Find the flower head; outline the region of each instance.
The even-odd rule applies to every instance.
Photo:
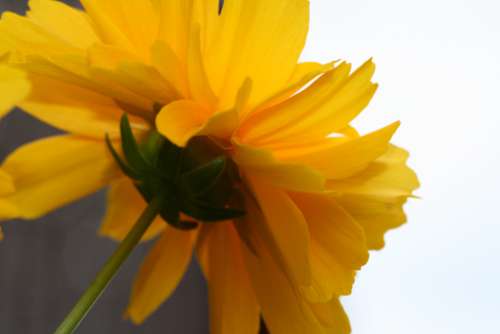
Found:
[[[191,230],[175,228],[158,218],[143,238],[159,237],[143,265],[135,282],[127,314],[133,322],[141,323],[170,295],[182,276],[195,248],[209,286],[212,333],[257,333],[261,314],[272,333],[349,333],[350,326],[338,297],[350,294],[356,271],[368,261],[368,249],[382,249],[384,232],[405,222],[402,206],[419,184],[413,172],[406,166],[407,152],[389,143],[399,122],[362,136],[349,124],[368,104],[378,86],[371,81],[375,68],[371,59],[353,72],[349,63],[298,63],[308,30],[308,0],[226,0],[220,12],[218,0],[82,0],[84,12],[52,0],[32,0],[26,17],[5,13],[0,22],[0,42],[14,71],[24,71],[30,87],[29,95],[18,104],[25,112],[68,133],[27,144],[9,155],[2,167],[12,175],[17,190],[7,198],[16,205],[21,218],[32,219],[109,185],[107,212],[100,233],[121,240],[146,204],[135,179],[123,174],[103,140],[107,134],[111,148],[125,140],[118,129],[121,115],[127,113],[134,136],[144,142],[152,134],[159,133],[181,151],[191,149],[196,141],[207,142],[234,168],[236,176],[230,180],[236,190],[221,203],[243,208],[245,215],[226,216],[224,223],[202,224]],[[204,221],[188,210],[181,211],[191,220]]]

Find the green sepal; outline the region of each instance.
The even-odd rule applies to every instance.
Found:
[[[140,178],[140,175],[134,170],[125,162],[123,161],[115,149],[110,139],[108,134],[106,134],[105,139],[106,144],[108,148],[114,159],[124,174],[125,174],[131,178],[136,180]]]
[[[190,195],[194,197],[198,197],[205,194],[215,186],[226,168],[226,157],[219,157],[190,171],[183,174],[180,181],[181,187]]]
[[[165,141],[165,138],[155,131],[152,131],[149,135],[145,141],[140,147],[142,154],[147,161],[149,165],[153,166],[157,166],[159,158],[160,150]]]
[[[198,220],[205,222],[214,222],[232,219],[239,218],[245,215],[245,211],[239,209],[226,207],[223,208],[219,207],[213,207],[206,204],[202,202],[192,200],[188,200],[181,203],[183,204],[181,208],[183,212],[192,217]]]
[[[165,198],[163,198],[161,208],[160,215],[164,220],[166,222],[173,227],[183,230],[191,230],[197,227],[199,225],[195,222],[181,220],[180,217],[181,213],[180,206],[178,199],[171,193],[167,193]]]
[[[166,139],[160,151],[157,165],[157,169],[161,172],[162,178],[174,182],[180,172],[181,169],[183,152],[182,148],[178,147]]]
[[[127,161],[132,168],[140,173],[143,173],[147,172],[151,169],[151,165],[147,162],[145,158],[141,152],[138,144],[133,134],[127,114],[124,114],[121,119],[120,124],[120,130],[122,142],[122,147],[124,155]]]

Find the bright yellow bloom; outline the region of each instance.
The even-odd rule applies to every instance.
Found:
[[[382,249],[384,232],[406,222],[402,207],[419,182],[406,164],[407,152],[389,143],[399,123],[362,136],[348,125],[368,104],[378,86],[370,82],[376,66],[369,60],[354,72],[346,62],[328,64],[298,63],[308,30],[308,0],[227,0],[219,16],[218,0],[82,0],[85,13],[52,0],[32,0],[26,18],[7,12],[0,22],[0,44],[10,56],[9,64],[25,71],[31,85],[30,95],[19,104],[24,111],[70,134],[45,139],[23,146],[9,156],[2,167],[15,178],[16,192],[7,198],[18,206],[20,217],[33,219],[110,184],[108,208],[100,233],[118,240],[122,239],[146,205],[130,180],[122,175],[103,143],[105,133],[119,141],[119,117],[125,112],[130,115],[133,128],[140,134],[155,128],[176,145],[183,146],[194,136],[210,136],[236,164],[245,186],[242,192],[247,214],[243,220],[210,225],[188,232],[175,229],[157,219],[144,239],[161,235],[142,266],[134,286],[127,313],[131,320],[140,324],[174,291],[195,249],[209,285],[211,331],[218,334],[257,333],[261,313],[272,334],[350,333],[350,326],[338,297],[350,294],[356,271],[368,261],[368,249]]]

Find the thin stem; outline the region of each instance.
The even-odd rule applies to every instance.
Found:
[[[155,197],[150,203],[129,233],[103,267],[89,288],[88,288],[74,307],[57,329],[53,334],[69,334],[74,332],[114,277],[121,266],[137,245],[146,231],[158,214],[160,207],[160,200]]]

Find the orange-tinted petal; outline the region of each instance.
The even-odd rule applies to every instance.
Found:
[[[258,257],[246,247],[242,248],[247,266],[256,295],[262,310],[262,314],[269,331],[274,334],[325,334],[325,328],[319,322],[307,303],[302,299],[300,294],[281,270],[277,263],[273,261],[273,257],[262,241],[258,250]]]
[[[305,290],[305,294],[311,302],[324,303],[336,296],[350,294],[354,280],[355,272],[368,261],[368,250],[366,246],[366,241],[363,229],[336,201],[325,194],[300,194],[296,193],[291,196],[306,218],[311,235],[311,252],[313,279],[313,284]]]
[[[200,256],[205,261],[201,261],[207,280],[209,292],[210,316],[210,323],[211,333],[227,334],[240,333],[256,334],[259,328],[260,312],[254,292],[249,279],[242,255],[239,243],[240,241],[231,222],[222,222],[207,228],[207,234],[204,238],[199,250]]]
[[[290,280],[293,285],[297,287],[311,285],[310,244],[310,238],[309,231],[306,220],[301,212],[286,192],[278,188],[274,187],[251,175],[246,175],[246,179],[255,195],[255,199],[248,195],[245,204],[247,211],[251,211],[253,227],[261,237],[275,260],[280,266]]]
[[[168,226],[153,248],[147,256],[135,280],[131,296],[130,303],[126,312],[127,316],[136,324],[141,323],[163,303],[175,289],[182,278],[185,271],[192,258],[192,252],[197,233],[196,231],[182,231]]]

